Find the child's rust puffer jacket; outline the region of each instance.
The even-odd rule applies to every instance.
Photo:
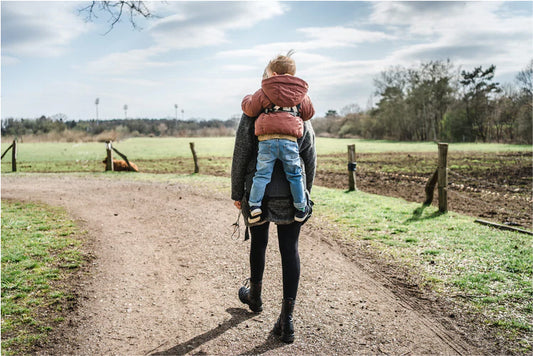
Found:
[[[315,112],[311,101],[307,94],[308,90],[308,84],[303,80],[297,77],[289,75],[276,75],[262,81],[262,87],[252,95],[247,95],[242,102],[242,109],[245,114],[250,117],[258,117],[255,122],[255,135],[259,136],[273,134],[278,134],[292,136],[296,138],[302,137],[303,133],[303,122],[312,118]],[[300,105],[299,111],[300,117],[297,117],[287,112],[282,111],[267,113],[263,111],[270,108],[275,105],[281,107],[292,107]]]

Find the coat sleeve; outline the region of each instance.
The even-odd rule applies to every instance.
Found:
[[[304,124],[304,135],[300,149],[300,155],[303,161],[305,167],[306,179],[306,186],[308,191],[311,192],[315,176],[316,170],[316,166],[317,156],[315,144],[315,134],[312,126],[310,121],[306,121]]]
[[[248,95],[243,98],[241,106],[244,114],[250,117],[256,117],[262,112],[264,108],[269,106],[266,104],[267,99],[265,94],[264,94],[262,89],[258,89],[253,95]]]
[[[309,96],[306,95],[303,100],[300,107],[300,115],[303,121],[305,121],[309,120],[314,116],[315,112],[313,105],[309,97]]]
[[[231,175],[231,198],[235,201],[241,201],[244,195],[245,178],[247,167],[254,153],[254,139],[255,137],[253,132],[254,124],[254,119],[243,113],[237,129],[232,160]]]

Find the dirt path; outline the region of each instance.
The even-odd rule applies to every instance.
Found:
[[[247,266],[249,243],[231,238],[231,225],[236,218],[236,212],[226,194],[210,192],[180,183],[162,183],[99,179],[87,177],[45,175],[37,176],[2,177],[2,198],[43,201],[48,204],[65,207],[73,217],[80,219],[89,233],[89,242],[95,257],[88,275],[79,285],[80,305],[65,322],[64,329],[45,353],[53,354],[134,355],[157,354],[370,354],[418,355],[423,354],[479,354],[478,350],[451,326],[418,309],[418,302],[407,296],[398,296],[381,281],[341,252],[341,248],[315,224],[304,225],[300,242],[302,270],[300,288],[295,312],[296,342],[290,346],[280,343],[269,332],[279,313],[281,297],[281,269],[277,247],[275,229],[271,229],[264,286],[264,312],[259,315],[250,314],[237,299],[237,290],[248,273]]]

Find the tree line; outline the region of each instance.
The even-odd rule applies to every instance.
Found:
[[[237,122],[236,118],[225,120],[186,120],[164,119],[126,119],[73,121],[67,120],[65,115],[58,114],[50,117],[42,116],[36,119],[18,119],[10,118],[2,120],[1,135],[6,136],[22,137],[30,135],[40,136],[54,133],[54,137],[60,139],[62,135],[75,140],[81,137],[75,133],[83,134],[84,140],[96,137],[102,140],[130,137],[145,136],[230,136],[234,134]]]
[[[364,112],[356,104],[344,107],[340,114],[333,110],[328,111],[324,117],[316,118],[313,125],[317,134],[338,137],[359,137],[373,139],[387,139],[405,141],[492,142],[499,142],[531,144],[533,131],[533,87],[532,83],[533,59],[516,77],[515,83],[502,85],[494,81],[496,67],[492,65],[488,68],[476,67],[471,71],[459,70],[449,61],[428,61],[415,68],[393,67],[380,73],[374,80],[375,93],[378,98],[377,104]]]

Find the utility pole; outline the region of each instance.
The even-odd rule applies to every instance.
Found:
[[[96,125],[98,125],[98,112],[99,98],[96,98],[95,102],[96,110]]]

